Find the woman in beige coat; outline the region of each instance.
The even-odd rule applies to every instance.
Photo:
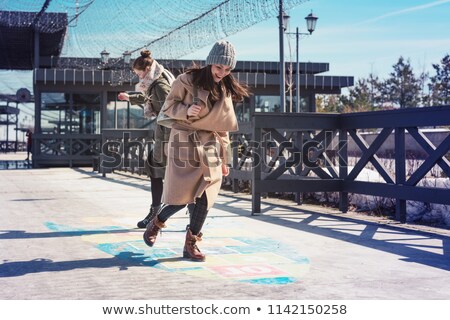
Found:
[[[222,177],[228,175],[229,154],[228,150],[230,142],[228,132],[237,131],[238,127],[233,105],[233,101],[239,101],[250,94],[248,89],[237,82],[230,73],[237,63],[234,48],[228,41],[220,41],[215,43],[206,60],[207,66],[202,68],[193,68],[178,77],[173,83],[162,110],[169,117],[178,120],[172,127],[167,150],[167,163],[163,195],[163,206],[156,217],[148,224],[144,236],[145,243],[150,246],[154,245],[158,233],[169,217],[191,203],[195,204],[190,216],[190,222],[187,232],[183,253],[183,257],[196,261],[205,261],[205,255],[201,253],[196,244],[202,237],[201,230],[209,210],[213,205],[218,195],[221,185]]]

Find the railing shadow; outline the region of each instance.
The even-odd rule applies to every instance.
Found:
[[[130,186],[131,187],[135,187],[146,191],[150,191],[152,189],[147,186],[138,183],[134,183],[129,181],[118,180],[113,177],[109,176],[107,176],[103,177],[94,172],[88,172],[84,170],[77,168],[72,168],[72,170],[87,176],[99,179],[106,180],[106,181],[122,185]],[[134,179],[138,179],[143,180],[149,183],[149,179],[140,177],[133,176],[132,178]],[[119,172],[115,172],[114,174],[123,177],[130,177],[130,176]]]
[[[450,271],[450,237],[423,231],[409,229],[341,216],[305,210],[299,207],[279,205],[273,206],[269,203],[262,201],[265,205],[269,206],[270,215],[249,215],[251,208],[251,199],[225,194],[221,194],[222,199],[229,199],[229,202],[215,204],[214,207],[238,215],[317,235],[338,240],[397,255],[404,261],[413,262],[444,270]],[[239,201],[248,202],[248,206],[236,208],[233,204]],[[281,212],[274,212],[275,208]],[[432,245],[428,242],[438,243]]]

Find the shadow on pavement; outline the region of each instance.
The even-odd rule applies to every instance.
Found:
[[[87,175],[94,178],[105,180],[105,181],[127,186],[134,187],[147,191],[151,191],[151,187],[150,189],[147,185],[142,185],[142,183],[135,183],[128,181],[123,181],[112,178],[111,177],[112,173],[108,176],[104,177],[101,175],[95,172],[88,172],[84,170],[76,168],[71,169],[75,171],[82,174]],[[129,175],[120,173],[121,172],[115,172],[114,175],[118,175],[122,177],[126,177],[132,179],[137,179],[145,181],[150,184],[150,180],[145,178],[133,176],[131,178]]]
[[[32,273],[47,272],[65,271],[77,269],[94,268],[106,268],[117,267],[121,270],[126,270],[130,267],[142,266],[146,265],[145,259],[149,258],[144,256],[139,257],[139,254],[128,252],[123,252],[114,257],[108,258],[91,259],[72,261],[62,261],[56,262],[49,259],[36,259],[28,261],[20,261],[10,262],[6,261],[2,264],[0,264],[0,277],[14,277],[21,276]]]
[[[66,237],[72,237],[88,235],[103,234],[119,233],[140,232],[144,229],[135,229],[131,229],[97,230],[64,231],[46,232],[38,233],[28,232],[21,230],[0,230],[0,240],[13,239],[45,238]]]
[[[302,232],[306,232],[343,241],[402,256],[402,260],[421,264],[445,270],[450,271],[450,237],[417,230],[410,230],[405,228],[366,221],[340,216],[304,210],[300,207],[277,205],[261,202],[268,206],[263,212],[269,212],[277,208],[277,213],[252,215],[250,211],[232,205],[238,201],[251,201],[246,198],[221,194],[222,198],[230,199],[225,203],[217,203],[213,206],[219,209],[242,216],[294,229]],[[359,235],[348,233],[348,226],[359,226]],[[442,245],[429,245],[429,240],[439,241]],[[386,239],[375,239],[376,236],[388,238]],[[441,251],[441,253],[432,252],[428,250]],[[393,233],[390,239],[389,232]],[[298,221],[292,221],[294,217]],[[318,224],[313,224],[321,220]]]

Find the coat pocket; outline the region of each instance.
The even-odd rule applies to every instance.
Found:
[[[201,146],[202,149],[201,154],[202,152],[202,157],[204,164],[205,165],[210,168],[213,168],[221,166],[222,162],[220,155],[220,145],[216,142],[211,142]]]
[[[168,146],[168,152],[167,150],[168,157],[175,159],[184,160],[192,160],[199,161],[198,155],[196,155],[195,144],[190,137],[191,132],[174,129],[172,129],[170,135]]]

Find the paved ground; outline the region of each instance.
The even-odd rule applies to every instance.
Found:
[[[188,262],[180,258],[187,219],[184,210],[173,217],[153,248],[146,247],[142,240],[142,230],[135,228],[135,224],[145,213],[149,204],[150,186],[147,180],[120,174],[111,174],[104,178],[88,169],[53,168],[49,169],[0,170],[0,299],[298,299],[450,299],[450,236],[448,231],[394,223],[351,213],[341,214],[337,211],[309,205],[297,206],[288,201],[268,200],[263,202],[263,213],[258,216],[250,216],[250,195],[223,192],[211,212],[204,229],[204,241],[198,245],[208,255],[205,263]]]

